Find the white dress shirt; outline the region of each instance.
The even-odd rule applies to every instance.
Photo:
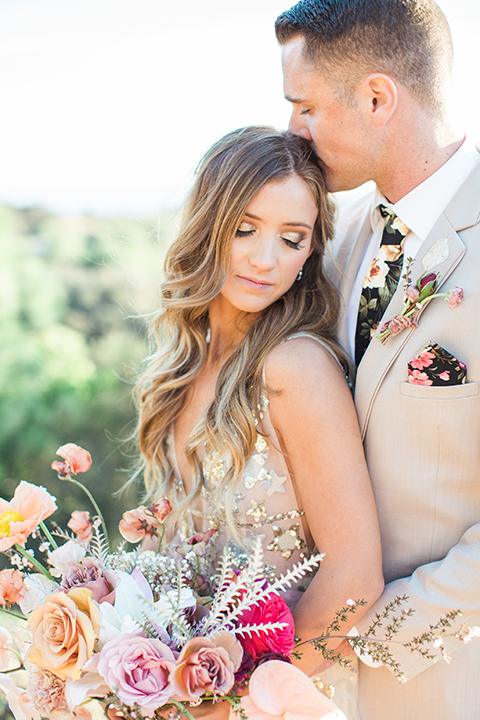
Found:
[[[399,218],[410,230],[405,239],[404,246],[404,258],[415,258],[417,252],[438,218],[477,164],[480,162],[480,156],[472,140],[467,138],[453,156],[431,176],[396,203],[392,205],[376,188],[373,195],[370,214],[372,233],[356,276],[347,310],[347,321],[350,355],[355,358],[355,338],[359,303],[364,279],[369,266],[379,249],[384,227],[384,221],[378,209],[380,203],[392,209]]]

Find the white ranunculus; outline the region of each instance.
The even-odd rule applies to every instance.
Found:
[[[52,566],[51,573],[54,577],[61,577],[64,569],[70,562],[80,563],[85,556],[86,552],[85,546],[73,540],[69,540],[57,549],[48,554],[48,563]]]
[[[24,595],[19,601],[19,605],[23,613],[27,616],[34,610],[37,605],[43,604],[48,596],[59,589],[59,584],[50,580],[41,573],[33,573],[24,577],[24,583],[26,590]]]

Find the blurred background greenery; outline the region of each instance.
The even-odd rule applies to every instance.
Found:
[[[148,348],[146,338],[149,315],[156,307],[164,251],[176,231],[176,217],[173,213],[162,217],[160,222],[134,219],[99,219],[92,216],[56,216],[38,208],[16,209],[0,206],[0,495],[9,501],[20,480],[42,485],[57,497],[58,511],[52,518],[64,527],[73,510],[92,510],[86,497],[75,487],[59,480],[50,467],[58,447],[66,442],[74,442],[89,450],[93,458],[92,470],[80,478],[89,487],[106,516],[111,535],[115,538],[117,523],[123,511],[135,505],[138,499],[134,492],[119,498],[113,494],[128,479],[134,458],[133,447],[125,442],[136,424],[132,387]]]

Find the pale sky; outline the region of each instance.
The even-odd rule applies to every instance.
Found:
[[[226,131],[248,124],[266,124],[285,129],[290,109],[283,97],[279,53],[273,31],[275,17],[294,3],[287,0],[29,0],[0,0],[0,95],[2,106],[0,125],[0,204],[41,204],[57,212],[93,211],[103,216],[112,213],[151,217],[181,201],[195,165],[205,150]],[[455,84],[459,114],[467,127],[480,142],[480,49],[477,35],[480,24],[480,0],[439,0],[451,26],[456,50]]]

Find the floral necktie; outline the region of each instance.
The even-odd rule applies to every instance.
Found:
[[[385,224],[379,250],[370,265],[364,280],[360,299],[355,340],[355,359],[358,366],[398,285],[403,265],[403,243],[409,229],[395,214],[392,210],[383,205],[379,205],[379,210],[384,220]]]

